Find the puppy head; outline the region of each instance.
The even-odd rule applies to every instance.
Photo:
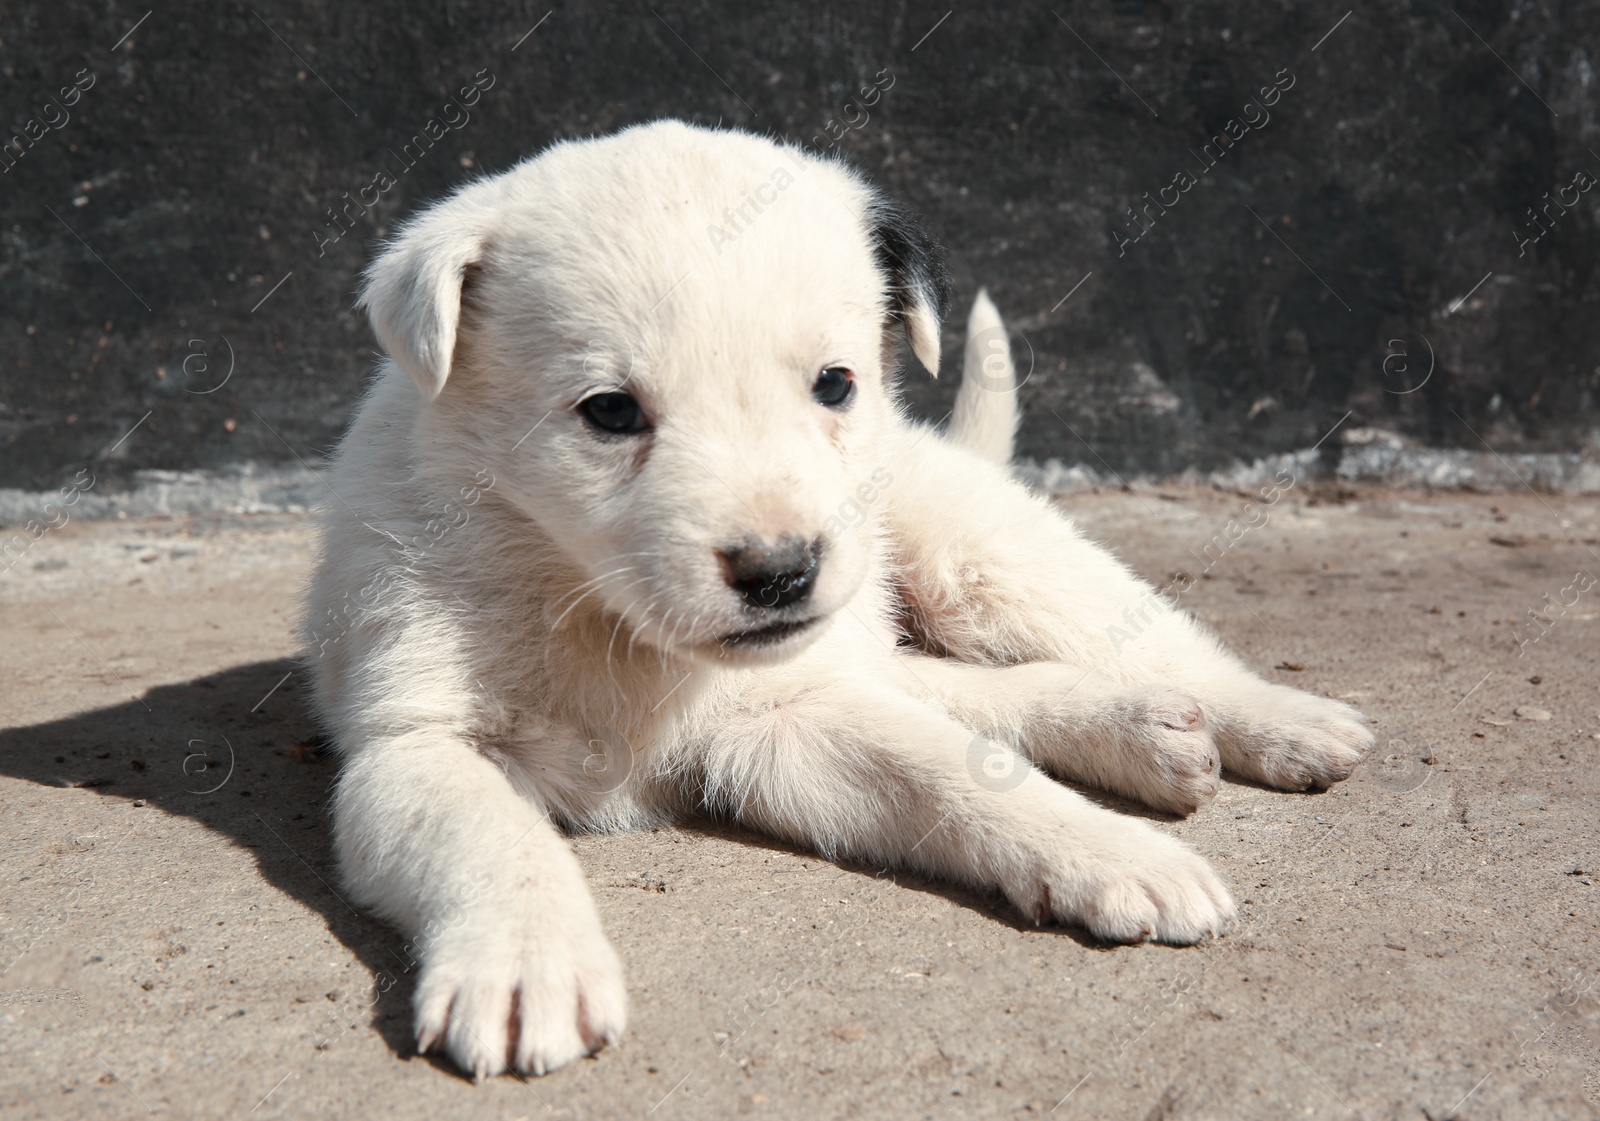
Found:
[[[914,222],[841,165],[748,135],[661,122],[597,140],[562,144],[504,174],[469,187],[411,223],[372,267],[364,297],[378,339],[426,397],[425,446],[480,458],[502,481],[496,487],[590,583],[571,594],[621,616],[639,641],[719,663],[771,660],[797,652],[856,594],[868,570],[889,473],[884,460],[889,430],[900,422],[894,384],[894,336],[902,329],[923,366],[936,373],[946,282],[937,246]]]

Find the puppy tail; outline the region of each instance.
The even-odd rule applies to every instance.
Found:
[[[980,290],[969,315],[963,374],[947,435],[953,442],[997,463],[1008,464],[1012,458],[1014,439],[1019,420],[1015,374],[1006,330],[999,313],[985,290]]]

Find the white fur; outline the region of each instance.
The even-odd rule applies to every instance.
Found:
[[[1004,326],[998,311],[984,289],[979,290],[968,319],[962,381],[952,414],[948,435],[952,441],[1002,465],[1011,460],[1018,419],[1015,373]]]
[[[307,627],[319,709],[345,757],[335,805],[335,843],[349,892],[405,931],[422,963],[415,1001],[418,1048],[442,1047],[467,1071],[548,1071],[618,1037],[626,1020],[621,970],[560,829],[638,828],[703,807],[824,853],[907,867],[1002,891],[1035,921],[1079,923],[1106,940],[1190,943],[1221,930],[1234,905],[1203,859],[1153,826],[1100,808],[1009,753],[1009,744],[1049,771],[1186,813],[1215,792],[1218,767],[1290,789],[1343,778],[1372,741],[1353,709],[1262,681],[1005,471],[1015,425],[1014,390],[963,396],[952,439],[908,421],[896,398],[887,323],[903,327],[930,370],[938,364],[936,302],[927,290],[894,289],[870,246],[876,194],[843,166],[750,136],[663,122],[594,141],[564,143],[502,175],[475,183],[411,222],[372,267],[364,301],[389,356],[337,455]],[[814,626],[763,650],[724,646],[720,638],[770,618],[727,585],[716,550],[788,534],[826,543],[809,602],[783,611],[816,616]],[[574,406],[597,390],[632,392],[656,426],[648,436],[598,437]],[[812,382],[829,365],[854,370],[856,399],[842,412],[812,400]],[[1114,644],[1106,635],[1130,607],[1145,614],[1135,642]],[[971,323],[1004,330],[985,297]]]

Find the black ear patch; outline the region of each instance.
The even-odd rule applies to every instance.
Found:
[[[943,249],[912,212],[879,194],[870,202],[867,214],[869,232],[875,255],[888,283],[891,316],[911,330],[914,318],[920,313],[942,319],[948,312],[950,297],[950,279]]]

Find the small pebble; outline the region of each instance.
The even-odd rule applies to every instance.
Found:
[[[1549,721],[1552,713],[1545,709],[1533,706],[1518,706],[1513,712],[1521,720],[1538,722]]]

